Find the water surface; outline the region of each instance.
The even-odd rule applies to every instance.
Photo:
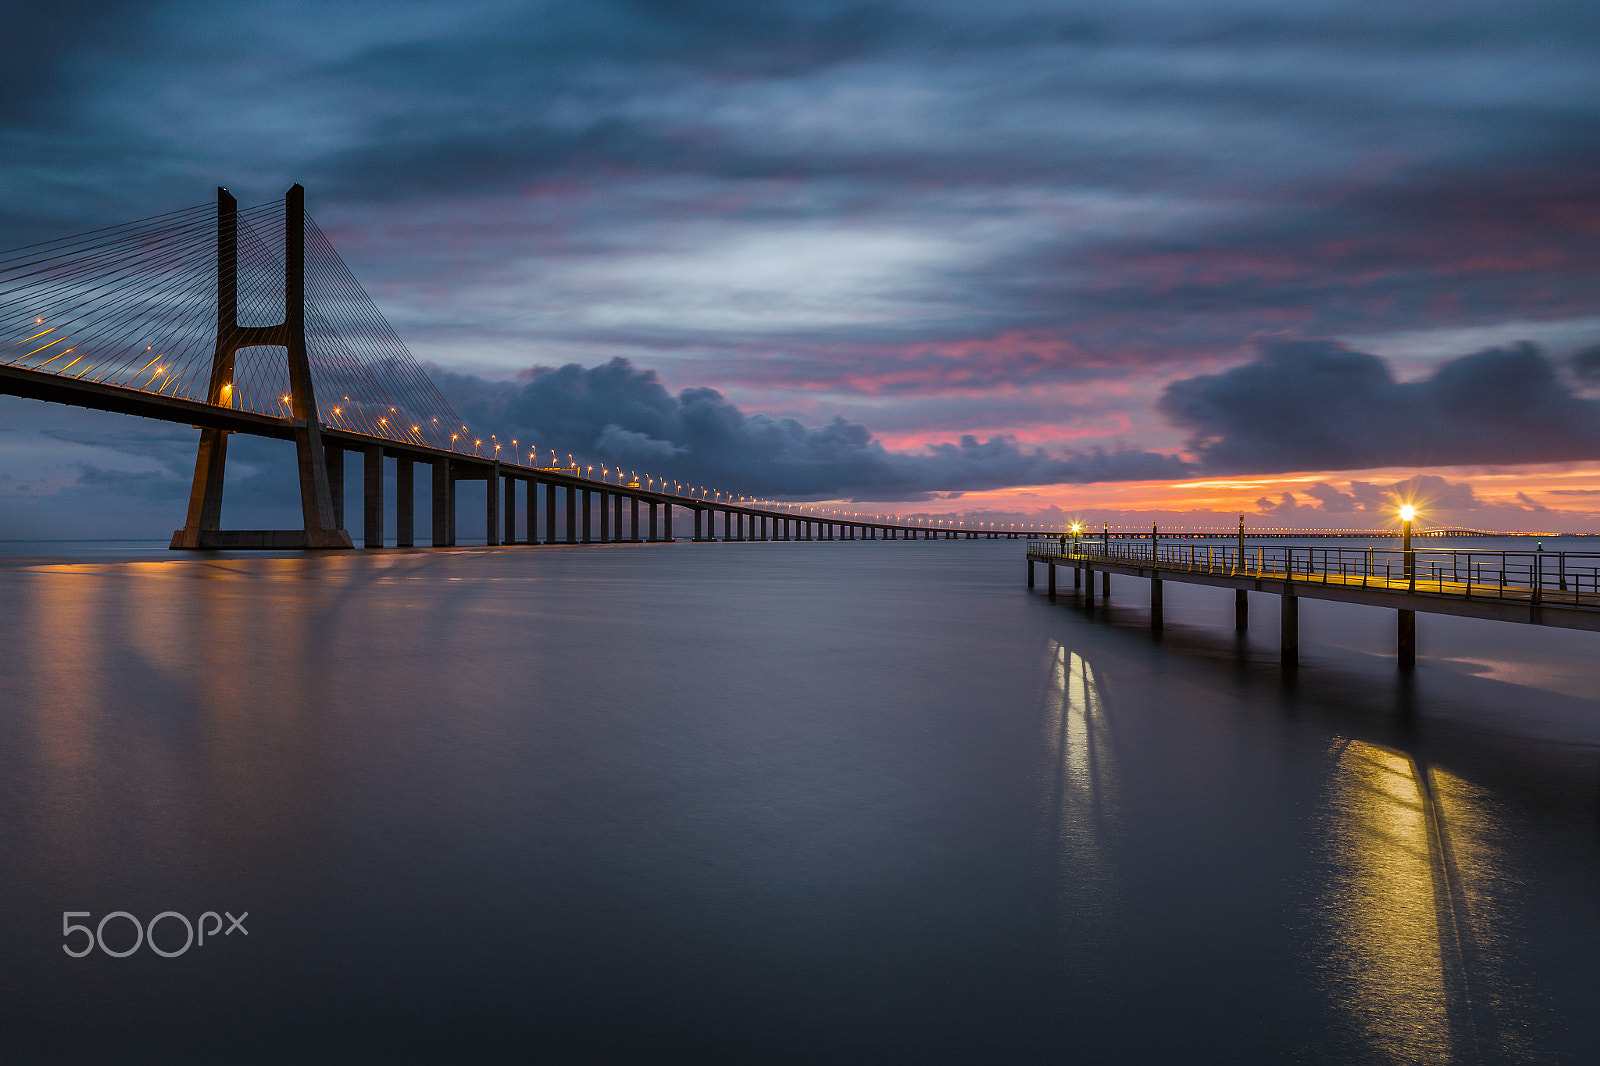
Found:
[[[1236,637],[1227,591],[1166,584],[1166,632],[1148,632],[1143,582],[1116,577],[1109,610],[1026,591],[1021,541],[626,545],[176,558],[146,546],[15,549],[0,569],[0,1048],[5,1061],[76,1061],[1043,1062],[1047,1061],[1576,1062],[1593,1058],[1600,991],[1600,635],[1419,615],[1419,670],[1396,673],[1392,612],[1302,600],[1300,670],[1278,668],[1274,598],[1254,597],[1250,633]],[[246,934],[218,936],[178,957],[63,953],[62,911],[249,915]],[[120,918],[105,929],[113,951],[134,939]]]

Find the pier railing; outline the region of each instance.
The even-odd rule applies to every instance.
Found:
[[[1463,549],[1290,546],[1245,547],[1183,543],[1168,544],[1131,541],[1094,542],[1029,541],[1028,552],[1067,565],[1092,567],[1097,563],[1149,568],[1159,571],[1284,580],[1448,595],[1470,599],[1498,599],[1578,606],[1600,606],[1600,552],[1560,552]]]

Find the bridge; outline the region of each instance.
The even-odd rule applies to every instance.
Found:
[[[1306,546],[1246,547],[1242,533],[1234,544],[1163,543],[1153,529],[1142,541],[1063,537],[1027,543],[1027,587],[1035,587],[1035,563],[1046,566],[1048,598],[1057,599],[1057,566],[1071,567],[1074,593],[1086,608],[1095,608],[1095,574],[1099,572],[1101,600],[1109,600],[1113,573],[1147,579],[1151,629],[1163,629],[1163,583],[1176,581],[1235,590],[1235,627],[1242,631],[1248,626],[1248,592],[1268,593],[1280,596],[1280,659],[1286,667],[1298,664],[1298,604],[1302,597],[1396,609],[1398,658],[1403,669],[1415,665],[1416,612],[1424,612],[1600,632],[1600,553],[1490,550]]]
[[[414,547],[417,464],[428,467],[432,546],[456,544],[456,483],[486,481],[486,544],[672,541],[674,510],[691,512],[696,541],[721,540],[988,539],[1048,535],[1049,530],[897,521],[834,510],[794,509],[660,483],[594,478],[591,467],[538,463],[538,453],[495,441],[487,448],[462,423],[305,209],[303,188],[297,183],[283,199],[243,210],[225,188],[209,203],[0,254],[0,393],[190,425],[200,432],[187,516],[170,541],[174,549],[348,549],[354,546],[344,520],[346,453],[362,455],[363,547],[382,548],[391,522],[397,547]],[[223,529],[221,523],[228,437],[236,432],[295,442],[302,527],[284,530]],[[393,462],[395,500],[385,501],[385,464]],[[518,498],[524,499],[525,526],[519,537]]]

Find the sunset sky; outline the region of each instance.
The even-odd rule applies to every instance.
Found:
[[[1600,5],[1580,2],[961,2],[451,2],[38,4],[10,13],[0,85],[0,248],[206,202],[220,183],[251,204],[304,182],[311,214],[472,427],[750,495],[849,502],[864,513],[1073,514],[1097,521],[1348,527],[1390,525],[1396,495],[1417,496],[1427,524],[1600,532]],[[190,429],[0,398],[0,536],[168,532],[182,520],[196,434]],[[271,444],[241,445],[229,505],[251,489],[292,499],[291,470]]]

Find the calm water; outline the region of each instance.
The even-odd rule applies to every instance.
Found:
[[[136,545],[7,549],[0,590],[0,1061],[867,1062],[1593,1062],[1600,1035],[1600,636],[1419,615],[1420,669],[1406,682],[1394,670],[1392,613],[1302,601],[1302,668],[1291,678],[1277,667],[1275,601],[1255,596],[1248,638],[1234,637],[1229,593],[1167,583],[1165,635],[1144,629],[1143,582],[1116,577],[1110,609],[1093,613],[1025,590],[1021,542],[831,543],[460,550],[184,560]],[[118,959],[61,930],[121,910],[138,917],[249,912],[243,927],[171,959],[141,948]],[[109,951],[135,944],[132,923],[118,916],[101,929]],[[168,917],[153,932],[163,951],[183,946],[182,920]]]

